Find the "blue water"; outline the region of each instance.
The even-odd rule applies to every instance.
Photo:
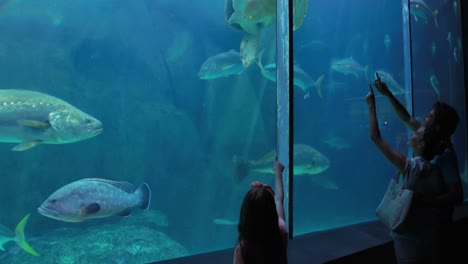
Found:
[[[228,26],[224,19],[224,1],[130,0],[69,1],[31,0],[3,0],[0,5],[0,89],[20,88],[39,91],[59,97],[102,121],[105,131],[97,137],[70,144],[38,146],[23,152],[12,152],[13,143],[0,144],[2,177],[0,223],[12,229],[25,214],[32,214],[26,229],[32,245],[46,259],[48,255],[40,242],[56,249],[60,229],[77,245],[74,251],[58,250],[63,257],[58,263],[81,259],[86,242],[78,231],[98,230],[105,233],[119,227],[131,227],[111,244],[126,243],[125,255],[115,255],[111,248],[107,250],[115,263],[134,263],[144,244],[137,236],[128,242],[131,233],[160,232],[168,237],[165,246],[161,245],[153,260],[158,260],[235,246],[240,204],[250,182],[256,180],[273,183],[271,175],[252,174],[240,183],[233,182],[232,156],[254,159],[276,146],[276,84],[263,77],[254,63],[241,74],[212,80],[200,80],[196,73],[207,58],[232,49],[238,50],[244,33]],[[367,108],[364,99],[375,70],[388,71],[403,88],[408,74],[404,71],[403,34],[402,8],[400,1],[310,1],[304,23],[294,34],[294,62],[315,80],[323,74],[322,97],[312,88],[308,95],[296,87],[294,93],[294,142],[312,146],[329,159],[330,167],[321,174],[295,177],[294,235],[332,228],[375,219],[374,213],[394,169],[369,140]],[[442,100],[452,103],[463,112],[463,94],[458,94],[463,83],[462,51],[456,63],[453,54],[461,29],[451,1],[428,1],[427,5],[437,11],[438,29],[432,19],[426,22],[411,20],[414,90],[414,114],[420,117],[429,111],[436,96],[428,77],[434,73],[439,79]],[[134,215],[93,220],[80,223],[68,223],[44,217],[35,210],[50,194],[67,183],[90,177],[129,182],[137,186],[143,182],[148,183],[152,191],[151,209],[145,213],[136,209]],[[385,99],[377,97],[377,106],[383,138],[406,155],[406,130],[396,117]],[[275,58],[275,25],[263,30],[257,51],[264,50],[263,64],[273,63]],[[330,69],[334,61],[351,57],[368,70],[356,78]],[[464,171],[465,149],[464,124],[460,124],[455,136],[462,170]],[[11,241],[3,257],[20,261],[27,256]],[[165,254],[171,240],[185,249],[173,254]],[[452,47],[447,39],[448,31],[453,37]],[[215,219],[230,220],[220,224],[213,223]],[[387,48],[384,39],[387,34],[391,40]],[[326,141],[331,138],[340,139],[334,144]],[[433,41],[437,52],[431,53]],[[336,187],[326,188],[327,183]]]

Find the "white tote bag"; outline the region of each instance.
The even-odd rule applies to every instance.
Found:
[[[401,230],[406,220],[412,204],[414,192],[406,187],[408,182],[408,177],[403,177],[403,180],[399,181],[399,177],[401,177],[400,172],[396,177],[391,179],[386,192],[376,210],[376,215],[380,221],[381,221],[388,227],[392,230],[395,231]]]

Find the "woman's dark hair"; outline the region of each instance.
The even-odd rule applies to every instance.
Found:
[[[439,131],[438,131],[443,139],[449,139],[455,131],[458,125],[459,121],[459,117],[455,109],[451,106],[446,103],[438,101],[433,104],[434,117],[434,121],[433,123]]]
[[[436,125],[428,125],[424,126],[424,132],[422,138],[424,145],[423,155],[426,160],[431,160],[437,155],[441,153],[445,147],[444,143],[444,139]]]
[[[241,209],[238,227],[239,236],[238,243],[240,245],[242,258],[246,264],[282,264],[287,263],[286,255],[283,238],[278,225],[278,216],[274,197],[269,189],[262,187],[253,187],[247,193],[244,198]]]

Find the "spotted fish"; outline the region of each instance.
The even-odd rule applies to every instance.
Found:
[[[328,158],[326,157],[313,147],[303,144],[294,144],[294,175],[300,176],[311,175],[311,180],[317,184],[327,189],[338,189],[338,186],[331,179],[318,175],[328,169],[330,165]],[[234,179],[237,183],[241,181],[247,176],[252,173],[256,173],[273,174],[273,165],[275,160],[276,152],[275,150],[271,150],[254,160],[244,160],[236,155],[233,159],[234,171]]]
[[[96,178],[87,178],[66,185],[56,191],[46,199],[38,209],[39,213],[47,217],[67,222],[79,222],[90,219],[97,218],[103,218],[115,215],[126,216],[131,215],[131,208],[138,207],[145,210],[149,208],[151,196],[151,192],[149,186],[145,183],[141,184],[139,188],[135,189],[129,182],[120,182]]]
[[[103,129],[101,122],[95,118],[87,114],[68,103],[58,98],[40,92],[24,90],[0,90],[0,142],[20,143],[11,150],[17,151],[21,151],[29,149],[39,144],[62,144],[75,142],[90,138],[100,134]]]

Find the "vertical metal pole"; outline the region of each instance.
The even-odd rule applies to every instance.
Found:
[[[293,145],[294,142],[293,137],[293,76],[292,47],[293,15],[292,0],[277,0],[277,28],[276,37],[277,71],[277,144],[278,158],[284,165],[286,169],[283,178],[285,179],[284,186],[285,190],[289,190],[285,194],[285,198],[287,202],[285,208],[285,212],[288,217],[287,221],[289,228],[289,238],[293,238]]]
[[[468,58],[467,54],[468,50],[468,3],[462,1],[458,1],[460,5],[459,5],[461,17],[461,28],[463,39],[463,57],[464,72],[463,76],[464,82],[463,80],[464,87],[467,87],[468,87]],[[463,110],[465,126],[465,131],[468,131],[468,118],[467,113],[468,93],[466,88],[464,90],[465,96]],[[468,151],[467,138],[465,134],[464,158],[460,161],[464,162],[466,169],[468,162]],[[468,191],[465,186],[464,193],[464,201],[465,205],[468,204],[468,197],[467,195]],[[466,177],[466,170],[465,175],[461,175],[462,177]],[[463,122],[463,120],[460,121]]]
[[[404,51],[404,61],[405,83],[405,105],[408,112],[413,116],[414,116],[413,76],[412,53],[412,44],[411,25],[410,2],[412,0],[402,0],[403,37]],[[412,157],[412,150],[408,147],[407,152],[408,157]],[[407,133],[409,139],[412,131],[408,129]]]
[[[410,0],[402,0],[402,6],[403,10],[402,14],[403,18],[403,33],[404,55],[404,61],[405,83],[406,97],[405,95],[406,107],[411,115],[414,115],[414,111],[413,90],[413,81],[412,46],[411,23],[410,4]]]

